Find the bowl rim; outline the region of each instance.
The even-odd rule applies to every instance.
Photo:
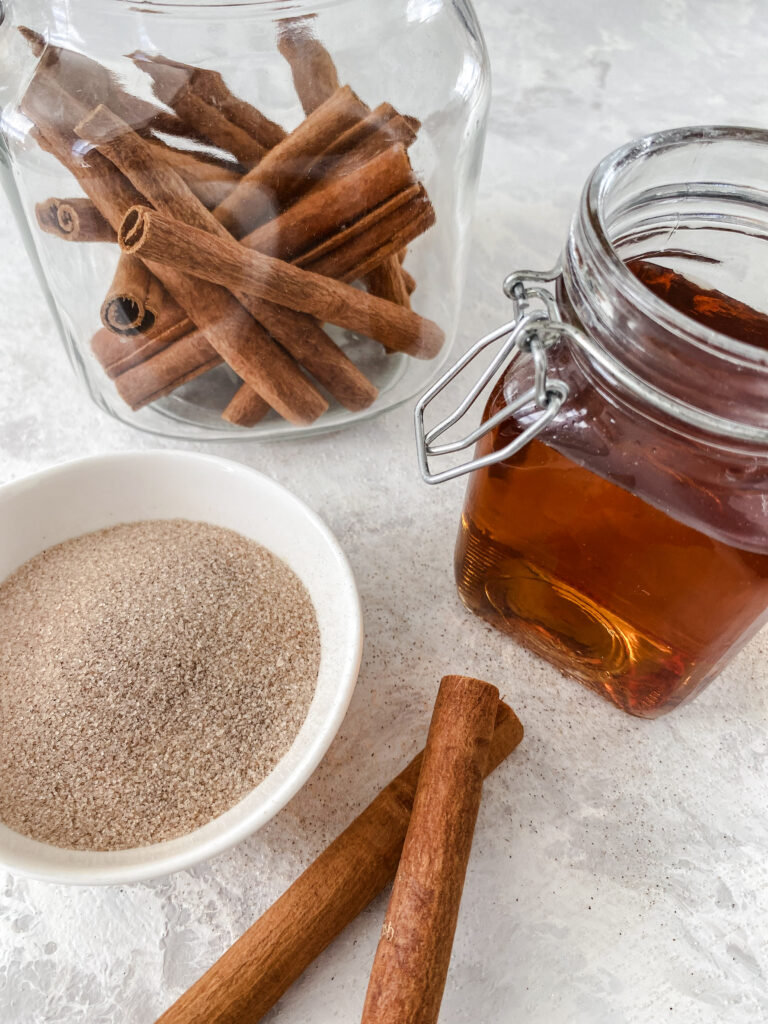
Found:
[[[362,657],[364,633],[361,599],[350,564],[336,537],[318,514],[286,487],[260,471],[234,460],[211,454],[161,449],[148,449],[90,455],[61,462],[0,485],[0,505],[52,478],[66,476],[73,470],[89,466],[96,471],[120,463],[143,463],[184,462],[249,478],[293,506],[303,519],[321,536],[343,577],[344,610],[349,619],[347,634],[349,646],[340,658],[340,669],[335,676],[335,688],[328,709],[300,757],[298,764],[261,806],[257,806],[216,834],[197,843],[188,843],[197,830],[161,843],[115,851],[81,851],[55,847],[47,843],[39,843],[44,848],[64,851],[75,863],[46,866],[24,864],[24,852],[10,854],[2,849],[2,838],[0,833],[0,866],[27,878],[48,882],[81,885],[127,884],[158,878],[190,867],[226,851],[261,828],[288,804],[311,777],[330,747],[346,715],[357,681]],[[163,848],[184,839],[188,844],[185,850],[164,853]],[[132,865],[116,862],[141,850],[142,860]],[[259,785],[263,784],[281,764],[281,760]],[[158,854],[146,860],[147,851],[156,850]],[[248,791],[241,800],[246,800],[259,786]],[[231,813],[239,802],[218,818]],[[22,837],[28,843],[38,843],[28,837]]]

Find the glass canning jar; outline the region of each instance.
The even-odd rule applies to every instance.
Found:
[[[694,127],[662,132],[628,144],[600,162],[585,186],[558,269],[548,274],[524,272],[507,277],[504,290],[514,303],[514,319],[481,341],[425,394],[415,412],[422,473],[432,483],[471,471],[454,560],[459,594],[470,609],[630,713],[650,718],[664,713],[700,691],[765,621],[768,604],[768,302],[763,284],[768,255],[768,132],[728,127]],[[457,411],[429,431],[424,426],[424,408],[478,353],[501,340],[501,349]],[[452,444],[443,437],[498,374],[480,428]],[[432,473],[433,459],[477,444],[473,462]]]
[[[94,400],[113,416],[154,433],[177,438],[276,438],[339,429],[396,406],[419,392],[446,361],[453,341],[464,275],[465,241],[480,166],[489,94],[489,71],[484,41],[469,0],[141,0],[7,0],[0,4],[0,173],[74,370]],[[138,211],[117,245],[117,233],[133,206],[155,208],[154,220]],[[217,237],[212,247],[193,234],[195,228]]]

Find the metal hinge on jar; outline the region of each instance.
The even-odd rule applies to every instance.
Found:
[[[503,289],[514,305],[515,318],[477,342],[421,397],[414,411],[420,473],[426,483],[437,484],[505,460],[520,451],[553,421],[570,394],[565,382],[549,377],[547,353],[565,338],[585,355],[591,366],[635,399],[663,415],[711,436],[737,443],[768,445],[768,429],[718,416],[694,407],[654,387],[638,377],[613,357],[590,335],[562,320],[553,291],[543,286],[558,280],[560,267],[548,272],[520,271],[507,276]],[[521,394],[505,393],[506,404],[475,430],[459,440],[441,444],[434,443],[465,415],[497,373],[523,357],[534,360],[534,386]],[[424,428],[424,411],[437,395],[483,350],[502,339],[503,344],[489,366],[456,410],[429,431]],[[541,414],[505,447],[435,474],[429,467],[429,460],[464,450],[532,402]]]
[[[514,304],[514,319],[490,333],[472,346],[420,399],[414,411],[420,472],[426,483],[437,484],[509,458],[523,448],[555,418],[569,394],[565,382],[548,377],[547,351],[572,329],[561,321],[554,296],[543,284],[555,281],[559,274],[559,267],[549,272],[522,271],[508,276],[504,283],[504,291]],[[459,440],[441,444],[434,443],[467,413],[487,386],[499,372],[521,358],[531,358],[534,364],[534,385],[523,393],[507,397],[507,403],[479,427]],[[447,455],[472,447],[482,437],[532,402],[540,411],[540,415],[508,445],[499,450],[435,474],[429,469],[429,459]],[[495,357],[457,409],[428,432],[424,424],[424,411],[437,395],[481,352],[503,338],[503,343]]]

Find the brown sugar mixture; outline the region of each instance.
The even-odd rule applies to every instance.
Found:
[[[301,581],[284,563],[261,546],[232,531],[203,523],[167,519],[119,525],[56,545],[26,563],[0,587],[0,822],[23,834],[61,847],[85,850],[117,850],[168,840],[196,829],[232,806],[269,773],[293,742],[307,714],[317,680],[321,639],[312,602]]]

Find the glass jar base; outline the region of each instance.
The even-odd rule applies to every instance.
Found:
[[[503,565],[493,568],[493,546],[465,521],[459,539],[456,558],[458,589],[462,602],[473,613],[622,710],[637,717],[654,718],[673,710],[710,681],[668,646],[634,628],[587,595],[522,558],[505,557]]]

